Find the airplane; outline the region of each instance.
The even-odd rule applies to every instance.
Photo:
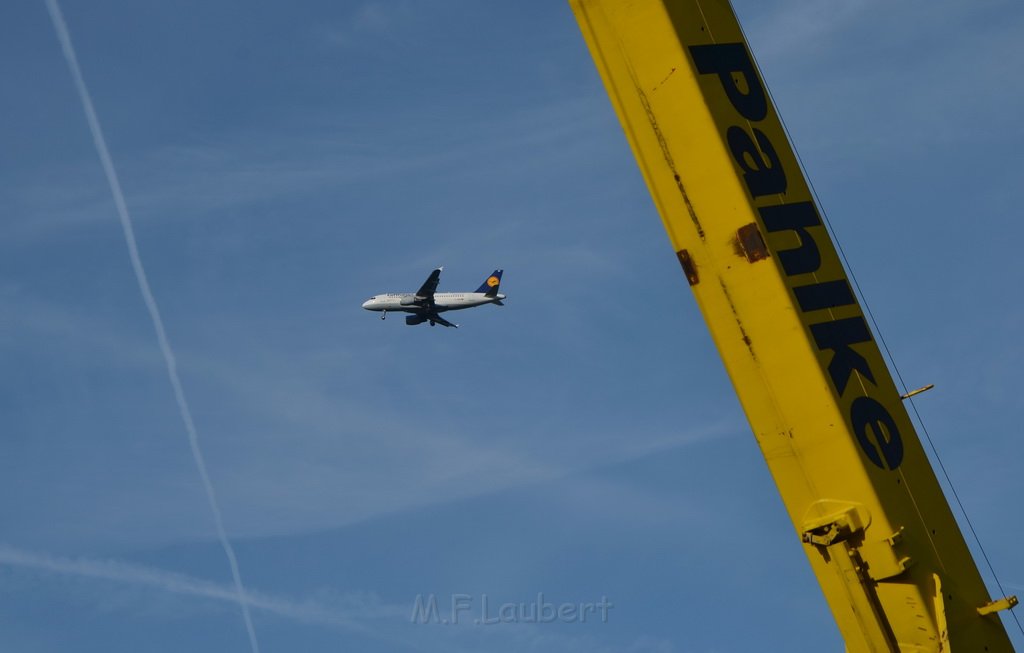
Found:
[[[413,313],[405,318],[406,325],[416,325],[428,322],[432,327],[436,324],[456,328],[460,326],[440,317],[441,312],[466,309],[487,304],[504,305],[502,301],[507,296],[498,292],[503,269],[495,270],[476,291],[457,293],[435,293],[443,267],[439,267],[433,271],[416,293],[390,293],[375,295],[362,304],[363,309],[382,312],[381,319],[385,319],[388,311],[399,311]]]

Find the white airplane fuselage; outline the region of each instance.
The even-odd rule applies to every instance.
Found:
[[[472,292],[456,293],[434,293],[433,308],[437,313],[453,310],[459,310],[498,302],[505,299],[506,295],[499,293],[492,297],[480,292]],[[362,304],[362,308],[373,311],[389,311],[416,313],[422,313],[425,307],[416,304],[416,293],[387,293],[374,296]]]
[[[439,267],[432,271],[419,290],[413,293],[389,293],[374,295],[362,304],[363,309],[380,312],[382,321],[390,311],[412,313],[404,319],[409,327],[429,322],[430,327],[439,324],[445,327],[459,327],[439,314],[449,311],[465,309],[487,304],[504,305],[502,301],[506,296],[498,292],[503,270],[495,269],[474,292],[452,292],[436,293],[443,267]]]

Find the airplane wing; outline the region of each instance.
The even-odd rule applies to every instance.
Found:
[[[440,267],[434,270],[416,293],[416,299],[420,300],[424,300],[424,303],[431,304],[439,282],[439,278],[443,267]]]
[[[457,324],[452,323],[441,317],[435,313],[429,316],[429,319],[433,321],[446,327],[458,328]]]

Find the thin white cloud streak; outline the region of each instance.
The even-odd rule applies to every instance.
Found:
[[[198,435],[177,370],[176,361],[164,328],[157,304],[149,285],[138,249],[129,212],[102,130],[76,56],[66,24],[56,0],[46,0],[48,10],[79,95],[94,142],[113,196],[124,234],[133,270],[141,293],[153,323],[181,417],[187,430],[190,448],[214,519],[218,536],[229,562],[237,600],[240,606],[253,653],[259,653],[259,648],[235,553],[225,529],[222,516],[198,441]]]
[[[233,603],[238,601],[237,591],[234,587],[155,568],[118,561],[55,556],[23,550],[0,544],[0,565],[52,573],[145,586],[174,594],[198,597]],[[253,607],[286,618],[307,623],[336,627],[369,635],[374,633],[340,608],[332,608],[313,601],[296,601],[259,592],[247,592],[246,602]],[[381,606],[370,606],[357,609],[365,617],[405,615],[407,610]]]
[[[480,629],[465,621],[458,630],[435,630],[429,633],[419,632],[413,637],[398,635],[400,626],[409,626],[412,605],[384,604],[363,595],[341,597],[336,606],[313,600],[298,600],[249,590],[246,599],[253,608],[292,621],[342,630],[395,645],[401,650],[438,650],[466,652],[479,649],[463,647],[457,640],[466,636],[485,636],[491,650],[549,650],[575,651],[580,650],[607,652],[614,649],[601,647],[592,637],[569,637],[556,633],[540,633],[537,628],[523,629],[520,624],[506,626],[496,629]],[[238,599],[233,587],[162,569],[115,560],[51,555],[0,544],[0,566],[16,569],[145,587],[165,593],[231,603]],[[392,625],[386,630],[373,628],[365,623],[374,620],[386,620]],[[629,651],[656,650],[647,648],[637,648],[635,643]]]
[[[608,122],[602,105],[579,100],[549,103],[529,110],[511,110],[497,118],[512,136],[497,139],[489,133],[495,119],[444,124],[444,146],[423,137],[417,124],[403,132],[377,125],[358,126],[372,134],[379,144],[371,147],[359,140],[366,135],[352,133],[358,127],[314,115],[258,128],[259,138],[247,130],[209,136],[212,145],[191,143],[163,146],[131,160],[137,181],[132,190],[134,211],[144,211],[153,221],[217,217],[225,208],[262,205],[294,196],[308,196],[347,186],[360,186],[398,177],[433,175],[472,183],[481,170],[469,163],[499,151],[505,177],[527,168],[542,147],[550,165],[595,159],[593,131]],[[14,220],[0,225],[0,237],[34,239],[73,229],[88,229],[102,222],[105,204],[80,181],[66,181],[57,186],[49,181],[12,190],[8,201],[26,207]],[[296,122],[312,124],[308,130],[296,133],[290,126]]]
[[[847,0],[843,2],[832,0],[820,0],[810,3],[802,0],[798,2],[785,2],[762,6],[758,3],[750,3],[751,7],[756,6],[765,12],[758,22],[749,21],[748,34],[752,28],[757,35],[752,44],[756,54],[765,59],[798,55],[806,56],[809,47],[820,48],[823,40],[840,31],[853,22],[859,20],[877,4],[874,0]],[[746,15],[748,2],[743,2],[739,12],[742,18]]]
[[[357,48],[360,43],[371,39],[378,43],[382,40],[391,43],[400,38],[399,32],[401,28],[406,28],[415,23],[415,15],[407,3],[393,3],[367,2],[358,7],[345,24],[324,26],[316,30],[315,34],[325,47]]]
[[[586,447],[577,439],[561,448],[535,445],[537,441],[549,441],[557,426],[525,424],[513,446],[474,437],[471,431],[425,428],[400,413],[386,415],[327,391],[303,359],[296,363],[295,354],[267,348],[243,361],[221,358],[225,353],[181,356],[225,401],[256,409],[263,427],[243,427],[248,451],[238,453],[227,473],[234,475],[237,494],[230,498],[234,531],[247,537],[289,536],[347,527],[416,509],[437,508],[458,501],[561,482],[565,498],[579,497],[602,470],[744,432],[747,427],[735,416],[676,430],[644,431],[623,439],[616,430],[587,432]],[[8,300],[0,287],[0,312],[9,316],[14,338],[56,334],[73,350],[89,352],[104,365],[152,366],[160,363],[136,334],[119,330],[119,325],[15,294]],[[178,505],[161,488],[175,485],[171,479],[137,495],[131,505],[136,525],[147,524],[144,534],[117,532],[119,546],[130,536],[134,546],[150,546],[199,537],[192,524],[175,523],[169,515],[154,517],[152,505]],[[61,516],[63,536],[88,537],[78,530],[79,517],[60,504],[49,507]],[[653,498],[630,492],[617,519],[646,519],[635,507]],[[108,500],[105,492],[122,492],[119,488],[95,487],[89,500],[100,505]],[[364,369],[369,351],[344,360],[354,368]],[[88,517],[87,533],[95,533],[97,516]],[[93,543],[101,547],[114,544],[106,534]],[[314,357],[322,361],[327,355],[318,349]]]

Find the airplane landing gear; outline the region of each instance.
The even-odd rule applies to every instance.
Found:
[[[386,314],[387,312],[385,309],[383,312],[382,310],[381,320],[383,320],[386,318]]]
[[[430,319],[429,323],[431,327],[435,326],[435,321],[431,320]]]

